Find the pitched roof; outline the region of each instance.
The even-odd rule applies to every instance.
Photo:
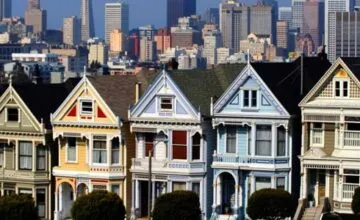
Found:
[[[360,80],[360,58],[358,57],[341,57],[341,59],[349,68],[356,77]]]
[[[299,112],[298,104],[302,99],[312,88],[328,69],[331,65],[327,59],[316,57],[303,57],[303,68],[301,68],[301,58],[299,58],[293,62],[289,63],[255,63],[251,64],[255,70],[290,114],[295,114]],[[301,80],[303,83],[303,88],[301,91]],[[303,77],[301,77],[301,72],[303,72]]]
[[[128,120],[128,110],[130,105],[134,104],[135,100],[135,86],[137,82],[141,83],[141,93],[149,86],[156,74],[156,71],[142,71],[135,75],[129,75],[107,76],[101,76],[93,77],[89,76],[88,78],[91,83],[95,88],[100,95],[111,109],[115,115],[120,116],[121,120],[126,121]]]
[[[79,81],[79,78],[70,78],[65,83],[57,84],[25,84],[13,85],[13,87],[20,97],[40,123],[43,119],[46,129],[51,127],[50,120],[50,114],[54,112],[66,98]]]
[[[211,97],[213,97],[215,102],[224,92],[246,65],[244,64],[222,64],[217,66],[213,69],[203,70],[192,70],[178,71],[170,72],[169,74],[185,95],[196,109],[200,108],[202,115],[206,116],[210,116]]]

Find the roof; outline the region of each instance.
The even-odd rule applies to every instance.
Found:
[[[211,101],[211,97],[214,97],[214,102],[221,96],[234,80],[246,65],[247,64],[222,64],[217,66],[213,69],[203,70],[189,70],[169,72],[169,74],[194,107],[196,109],[200,109],[202,115],[206,116],[210,116]]]
[[[330,68],[331,64],[327,59],[316,57],[301,57],[290,63],[255,63],[251,64],[255,70],[273,93],[290,114],[296,114],[300,112],[298,105],[302,99],[312,88],[317,82],[326,72]],[[301,59],[303,59],[303,71],[301,71]],[[301,91],[301,81],[303,81],[303,89]],[[303,72],[303,80],[301,78],[301,72]]]
[[[137,83],[141,83],[141,94],[148,87],[154,78],[157,72],[153,71],[142,71],[134,75],[100,76],[94,77],[88,76],[88,79],[116,116],[120,116],[121,120],[126,121],[128,120],[128,110],[131,105],[135,103],[135,87]]]
[[[341,57],[342,60],[348,67],[356,77],[360,80],[360,58],[358,57]]]
[[[25,84],[13,85],[13,87],[20,97],[30,110],[37,120],[41,123],[42,119],[46,128],[51,128],[50,118],[50,114],[54,112],[61,104],[65,100],[68,95],[80,80],[79,78],[69,78],[65,83],[57,84],[31,84],[33,83]]]

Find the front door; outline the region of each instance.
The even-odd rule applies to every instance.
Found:
[[[317,171],[319,172],[318,181],[318,204],[320,204],[321,198],[325,197],[325,191],[326,187],[325,182],[325,172],[323,170],[319,170],[321,171]]]
[[[146,181],[141,181],[140,184],[140,197],[141,195],[140,202],[141,200],[140,205],[141,205],[140,208],[141,217],[144,217],[148,215],[148,182]]]

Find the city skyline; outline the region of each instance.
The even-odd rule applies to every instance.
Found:
[[[166,0],[154,0],[150,2],[138,0],[123,1],[129,3],[130,17],[130,29],[140,26],[151,24],[155,25],[157,27],[166,27]],[[48,29],[61,29],[63,20],[64,17],[75,16],[80,16],[80,6],[81,0],[65,0],[59,1],[45,0],[41,0],[41,7],[47,10],[48,16]],[[118,2],[114,0],[95,1],[93,0],[95,31],[96,36],[103,38],[104,36],[104,21],[105,3]],[[203,14],[206,8],[214,7],[218,7],[221,1],[222,0],[197,0],[197,14]],[[23,17],[27,6],[27,0],[17,0],[13,2],[13,7],[12,12],[13,16],[19,16]],[[150,10],[155,12],[149,16],[136,16],[138,15],[137,11],[143,11],[147,14]],[[280,6],[291,6],[291,0],[279,1]],[[244,2],[250,5],[251,4],[256,3],[256,0],[244,0],[239,2]],[[73,7],[65,7],[71,5]],[[63,7],[63,11],[59,9]]]

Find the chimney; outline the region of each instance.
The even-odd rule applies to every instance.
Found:
[[[136,104],[139,100],[141,91],[141,82],[137,82],[135,86],[135,102]]]

